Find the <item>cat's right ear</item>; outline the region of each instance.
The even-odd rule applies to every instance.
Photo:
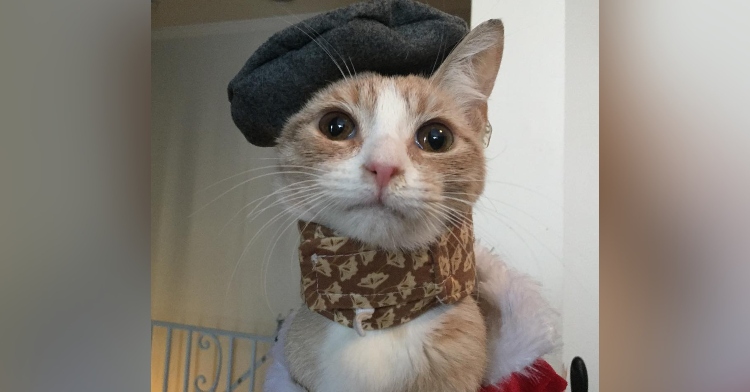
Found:
[[[492,91],[502,58],[504,37],[504,29],[502,21],[498,19],[492,19],[481,24],[472,30],[455,48],[431,78],[434,83],[449,92],[460,100],[465,105],[484,107],[487,99]]]

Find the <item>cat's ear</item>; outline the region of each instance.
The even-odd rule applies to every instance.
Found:
[[[483,106],[492,91],[502,58],[504,35],[504,28],[500,19],[494,19],[484,22],[475,28],[458,44],[431,78],[435,83],[455,96],[464,104]]]

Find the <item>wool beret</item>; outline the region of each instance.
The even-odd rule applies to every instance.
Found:
[[[286,121],[304,106],[305,102],[318,90],[350,74],[366,71],[387,75],[407,75],[412,74],[429,76],[468,32],[468,26],[461,18],[448,14],[422,3],[410,0],[377,0],[354,4],[312,17],[278,32],[256,50],[227,87],[233,121],[251,144],[263,147],[273,146]]]

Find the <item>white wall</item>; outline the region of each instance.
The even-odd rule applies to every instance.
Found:
[[[502,63],[494,90],[489,100],[489,118],[494,130],[491,142],[486,152],[488,157],[488,180],[484,196],[475,212],[478,236],[505,257],[507,263],[533,276],[542,283],[544,294],[556,308],[563,309],[563,239],[564,67],[564,3],[556,0],[527,1],[523,0],[501,1],[475,0],[472,5],[472,26],[489,19],[498,18],[503,20],[505,28],[505,45]],[[559,354],[549,358],[556,368],[561,371],[561,358]]]
[[[497,83],[490,99],[490,119],[495,131],[488,152],[489,177],[484,206],[476,211],[479,235],[503,253],[510,264],[534,276],[543,283],[545,295],[562,312],[563,352],[550,359],[559,370],[561,359],[566,367],[574,356],[580,356],[586,361],[589,371],[590,391],[598,391],[598,105],[598,0],[559,1],[555,0],[474,0],[472,4],[472,26],[493,18],[503,19],[505,26],[505,52]],[[495,209],[505,216],[498,217]]]
[[[566,66],[565,111],[564,210],[564,253],[565,267],[563,319],[564,345],[563,356],[568,363],[574,356],[581,356],[587,364],[589,376],[590,391],[599,391],[599,147],[599,13],[598,0],[566,0],[566,43],[565,50]]]
[[[279,18],[172,29],[154,33],[152,45],[152,318],[253,333],[273,334],[278,314],[285,314],[299,303],[298,270],[296,263],[269,262],[264,252],[279,238],[274,257],[292,260],[296,246],[296,232],[290,229],[282,236],[273,235],[280,225],[269,225],[240,259],[248,241],[280,210],[273,208],[251,223],[244,218],[253,208],[245,210],[221,232],[226,223],[249,202],[267,194],[271,188],[271,176],[266,176],[244,184],[221,196],[242,181],[272,171],[263,169],[232,178],[209,189],[204,188],[232,175],[269,165],[273,151],[249,145],[232,121],[225,87],[252,52],[274,32],[288,26],[288,22]],[[215,203],[199,209],[216,199]]]

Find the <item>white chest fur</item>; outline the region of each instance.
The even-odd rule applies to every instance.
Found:
[[[411,383],[418,374],[429,367],[428,359],[424,349],[431,332],[439,325],[446,308],[442,306],[431,310],[411,322],[393,328],[367,332],[366,336],[361,337],[354,330],[335,323],[330,323],[319,355],[319,363],[322,379],[321,390],[333,392],[356,391],[380,391],[397,390],[404,385]]]

